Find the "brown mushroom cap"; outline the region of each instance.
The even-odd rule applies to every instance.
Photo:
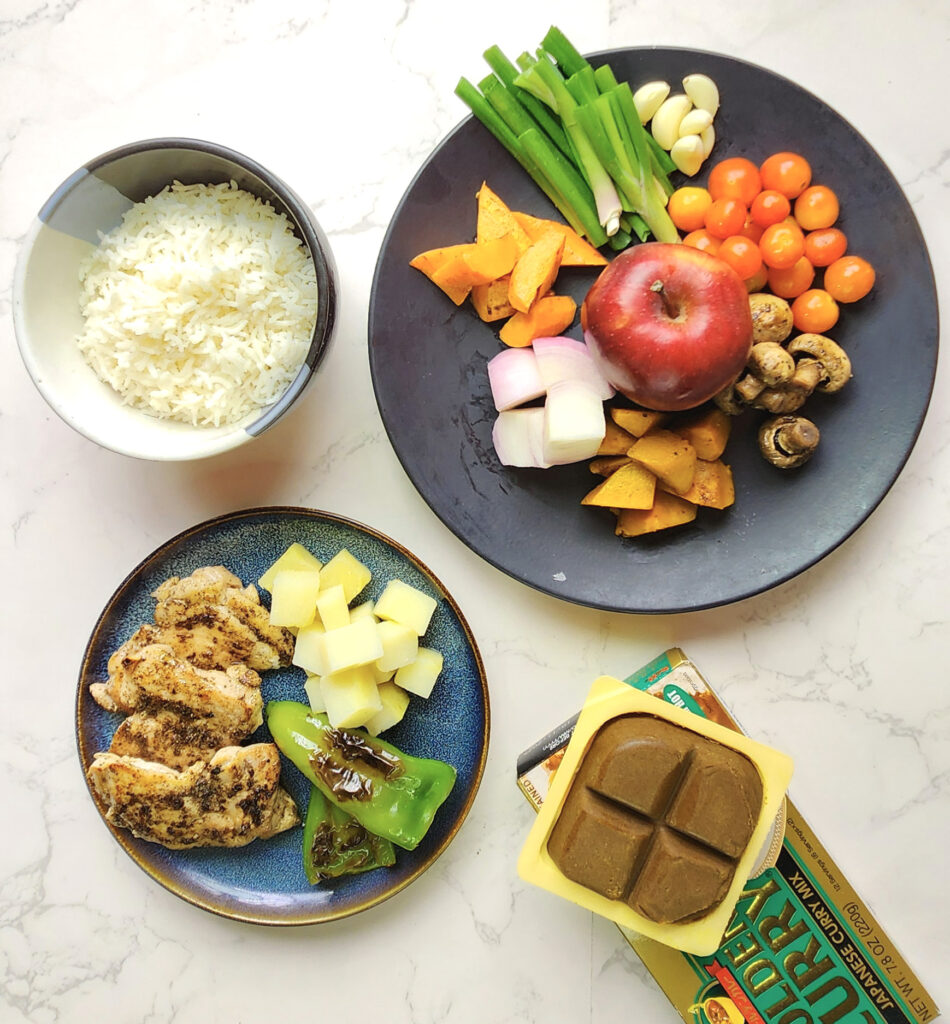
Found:
[[[790,415],[775,416],[765,422],[759,427],[758,438],[761,452],[768,461],[780,469],[797,468],[809,460],[817,447],[820,439],[819,429],[813,422],[803,417]]]
[[[793,316],[789,303],[780,297],[765,293],[753,293],[749,297],[753,326],[753,344],[768,342],[783,343],[791,334],[793,327]]]
[[[756,343],[752,347],[747,365],[748,369],[768,387],[772,387],[782,384],[791,379],[795,371],[795,361],[793,357],[782,345],[777,342],[766,341]]]
[[[787,350],[793,356],[807,355],[821,366],[821,376],[817,387],[819,391],[830,393],[836,392],[843,388],[852,375],[850,359],[841,347],[831,339],[823,335],[812,333],[803,333],[788,343]]]

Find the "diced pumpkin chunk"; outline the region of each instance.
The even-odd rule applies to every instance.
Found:
[[[697,460],[691,487],[678,496],[699,506],[723,509],[734,503],[735,491],[731,469],[720,460],[711,461]]]
[[[555,280],[559,268],[564,246],[564,237],[560,233],[552,231],[545,234],[539,241],[532,244],[518,259],[511,271],[508,292],[508,301],[518,312],[527,313],[538,298],[546,294]]]
[[[697,508],[694,504],[666,491],[657,490],[652,508],[646,510],[624,509],[619,511],[615,531],[618,536],[633,537],[662,530],[691,522],[696,518]]]
[[[656,477],[641,465],[634,462],[630,462],[618,469],[586,495],[582,500],[582,504],[611,508],[632,509],[649,509],[653,506],[656,483]]]
[[[531,239],[514,217],[509,207],[483,182],[476,195],[477,201],[477,214],[476,237],[478,243],[507,236],[511,237],[517,244],[520,252],[527,250],[531,244]]]
[[[500,340],[511,347],[527,347],[538,337],[554,337],[559,335],[570,326],[576,311],[576,304],[570,296],[547,295],[538,299],[527,313],[517,312],[509,318],[499,332]]]
[[[720,458],[724,451],[730,434],[732,418],[718,407],[713,407],[701,414],[681,424],[677,423],[674,429],[676,433],[690,442],[694,448],[699,459],[711,462]]]
[[[394,681],[398,685],[407,691],[423,698],[429,698],[443,667],[443,655],[438,651],[424,647],[420,647],[417,657],[412,663],[397,670]]]
[[[611,408],[610,414],[615,424],[622,428],[637,438],[642,437],[649,430],[660,425],[666,417],[666,413],[643,409]]]
[[[410,261],[410,266],[419,270],[431,279],[433,274],[451,260],[459,256],[463,252],[473,247],[473,243],[460,243],[429,250],[419,254]]]
[[[669,430],[656,429],[640,438],[629,450],[630,457],[644,466],[673,491],[678,494],[683,494],[691,486],[696,463],[696,453],[691,444]]]
[[[481,320],[485,322],[493,322],[510,316],[516,312],[514,308],[508,301],[508,288],[510,275],[506,274],[486,284],[474,286],[470,294],[472,303]]]
[[[588,466],[589,470],[596,475],[607,477],[623,466],[630,464],[631,460],[627,455],[606,455],[593,458]]]
[[[310,570],[319,572],[322,567],[322,562],[318,559],[302,545],[295,542],[289,546],[258,580],[258,586],[266,591],[271,592],[273,588],[273,581],[279,571],[286,570]]]
[[[270,623],[275,626],[288,627],[304,627],[313,622],[316,611],[316,602],[321,584],[321,575],[318,571],[303,569],[283,569],[274,578],[270,614]]]
[[[618,425],[613,414],[618,410],[610,409],[611,416],[606,422],[606,429],[604,438],[598,450],[598,455],[624,455],[635,442],[637,435],[632,434],[622,427]]]
[[[326,588],[339,584],[343,586],[344,595],[348,603],[358,596],[370,581],[372,577],[371,571],[344,547],[321,569],[321,587]]]
[[[607,264],[606,258],[588,242],[577,234],[570,226],[552,220],[539,218],[523,212],[513,211],[514,218],[530,237],[532,242],[538,241],[547,231],[554,230],[563,234],[565,239],[564,250],[561,262],[561,266],[602,266]]]

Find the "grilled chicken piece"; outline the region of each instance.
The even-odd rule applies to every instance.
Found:
[[[256,670],[267,670],[291,664],[295,638],[289,630],[271,625],[268,611],[261,603],[255,586],[242,587],[241,581],[222,566],[201,567],[186,578],[173,577],[161,584],[153,593],[158,602],[154,614],[155,623],[171,636],[161,642],[168,642],[183,656],[204,667],[219,667],[240,662]]]
[[[136,837],[174,849],[208,846],[240,847],[258,838],[267,838],[296,825],[300,818],[291,796],[278,786],[280,763],[277,747],[269,742],[243,746],[229,746],[218,751],[209,762],[196,763],[182,771],[163,765],[112,753],[97,753],[86,775],[105,812],[106,820],[117,827],[128,828]]]
[[[104,709],[126,713],[170,708],[187,718],[215,721],[214,725],[225,734],[243,738],[249,735],[262,724],[262,699],[258,674],[244,665],[233,665],[224,671],[199,669],[175,655],[168,645],[150,644],[116,661],[113,672],[106,683],[95,683],[90,686],[90,694]]]
[[[122,721],[114,735],[109,749],[112,754],[155,762],[177,769],[184,769],[198,761],[210,761],[218,749],[237,744],[247,737],[243,730],[237,733],[221,728],[215,719],[190,717],[170,708],[160,708],[153,711],[137,711]]]
[[[221,631],[202,626],[190,628],[144,624],[111,655],[108,665],[110,674],[114,674],[123,658],[150,644],[166,644],[179,657],[202,669],[225,669],[232,665],[240,663],[258,671],[273,667],[276,660],[273,648],[250,637],[243,639],[231,635],[222,642]]]

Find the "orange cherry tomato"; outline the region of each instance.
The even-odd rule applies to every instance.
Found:
[[[875,282],[875,272],[870,263],[858,256],[844,256],[830,264],[824,272],[824,289],[838,302],[848,303],[857,301],[869,293]]]
[[[807,188],[796,198],[794,206],[794,216],[801,228],[806,231],[828,228],[834,224],[840,212],[839,200],[833,190],[824,185],[814,185]]]
[[[791,205],[789,199],[780,192],[773,189],[761,191],[752,202],[750,208],[750,214],[753,221],[763,228],[782,221],[791,213]]]
[[[736,199],[728,198],[722,198],[713,200],[705,215],[704,222],[706,230],[715,237],[721,240],[740,233],[745,223],[747,215],[747,209],[744,203]]]
[[[805,332],[822,333],[832,328],[839,318],[839,307],[834,298],[824,289],[809,289],[795,298],[791,305],[794,327],[800,331]]]
[[[783,221],[765,228],[759,242],[763,260],[770,268],[784,269],[792,267],[804,254],[804,237],[800,229],[793,223]]]
[[[712,201],[712,196],[705,188],[689,186],[685,186],[675,190],[669,198],[668,207],[668,212],[675,226],[680,230],[686,232],[697,230],[703,227],[705,214]]]
[[[836,228],[827,228],[809,232],[805,237],[805,255],[813,266],[826,267],[845,254],[847,247],[847,238],[841,230]]]
[[[733,235],[723,241],[717,253],[720,258],[735,270],[744,281],[756,274],[762,266],[762,259],[760,250],[756,242],[742,235]]]
[[[729,238],[724,241],[716,255],[733,268],[743,281],[751,278],[752,274],[757,273],[762,265],[762,254],[759,250],[759,246],[741,234],[730,234]]]
[[[802,156],[789,152],[780,152],[768,157],[759,168],[763,189],[777,191],[789,199],[797,198],[811,182],[811,166]]]
[[[745,223],[740,233],[745,237],[750,239],[758,243],[764,230],[764,228],[752,220],[751,216],[747,216]]]
[[[814,268],[807,258],[803,256],[789,268],[770,268],[768,272],[768,283],[769,289],[774,295],[787,299],[795,298],[810,288],[814,280],[815,274]]]
[[[719,248],[721,244],[721,240],[715,237],[704,228],[689,232],[683,239],[683,243],[714,255],[718,253]]]
[[[748,206],[755,198],[762,188],[759,168],[751,161],[742,157],[735,157],[722,160],[713,167],[709,175],[708,188],[713,199],[736,199]]]
[[[763,291],[768,283],[768,269],[763,262],[757,273],[744,281],[745,286],[750,294]]]

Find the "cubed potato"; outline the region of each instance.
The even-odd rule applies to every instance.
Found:
[[[366,617],[372,618],[373,621],[377,621],[374,611],[375,603],[371,600],[367,600],[351,609],[349,613],[351,622],[356,621],[361,618]]]
[[[321,571],[321,585],[324,589],[337,584],[342,585],[347,603],[357,597],[371,580],[372,576],[371,571],[345,548],[340,551],[324,565]]]
[[[366,617],[348,625],[325,633],[323,637],[323,649],[326,659],[326,670],[323,674],[335,673],[347,668],[371,664],[383,655],[383,647],[377,631],[377,624]]]
[[[373,673],[375,679],[378,684],[391,680],[395,673],[396,669],[380,670],[375,663],[374,663],[369,666]]]
[[[378,687],[378,694],[383,707],[371,717],[365,724],[366,731],[375,736],[397,724],[403,718],[408,707],[410,698],[408,693],[392,682],[383,682]]]
[[[443,655],[438,651],[420,646],[418,654],[415,660],[409,664],[397,670],[394,681],[400,687],[422,698],[428,698],[443,668]]]
[[[377,631],[383,647],[383,655],[373,663],[381,671],[393,671],[413,661],[418,653],[418,636],[414,629],[396,621],[384,620],[377,623]]]
[[[273,589],[273,582],[278,572],[285,570],[307,570],[319,572],[323,563],[299,543],[293,543],[287,549],[265,572],[258,580],[258,586],[270,593]]]
[[[321,675],[325,674],[329,671],[325,643],[326,632],[321,623],[316,622],[300,630],[297,635],[292,660],[293,664],[304,669],[308,674]]]
[[[316,713],[326,712],[326,706],[320,686],[320,676],[307,673],[304,689],[312,711]]]
[[[317,614],[326,631],[337,629],[350,623],[350,613],[342,585],[337,584],[332,586],[323,588],[317,596],[316,605]]]
[[[305,627],[313,623],[316,612],[316,602],[321,583],[320,573],[313,570],[282,570],[274,576],[270,615],[270,623],[275,626],[288,627]]]
[[[354,666],[323,676],[320,681],[321,692],[326,708],[326,714],[332,726],[340,728],[356,728],[362,726],[375,714],[382,709],[382,703],[375,680],[367,666]]]
[[[413,629],[418,636],[422,636],[428,627],[437,603],[432,597],[398,579],[394,579],[388,582],[375,604],[375,613],[378,618],[398,622]]]

